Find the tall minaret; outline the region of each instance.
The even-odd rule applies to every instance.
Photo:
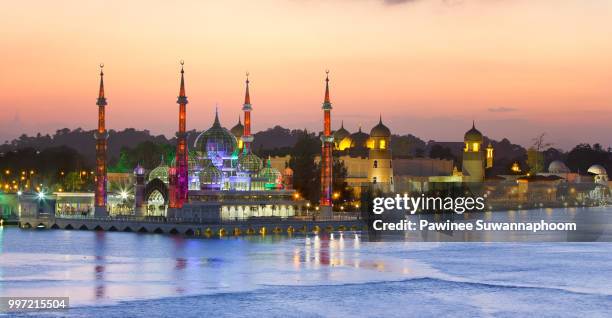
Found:
[[[320,198],[321,214],[322,216],[327,217],[332,216],[332,170],[333,160],[332,156],[333,142],[333,136],[331,130],[331,111],[332,107],[329,95],[329,78],[328,76],[329,72],[327,69],[325,78],[326,85],[325,96],[322,108],[324,112],[324,127],[323,134],[321,137],[322,145],[321,168],[321,194]]]
[[[253,136],[251,134],[251,119],[250,115],[252,108],[250,100],[249,87],[250,82],[249,79],[249,74],[247,71],[246,76],[246,85],[245,98],[242,110],[244,111],[244,132],[242,137],[243,143],[243,153],[248,153],[251,149],[251,144],[253,140]]]
[[[181,60],[181,74],[180,89],[177,104],[179,104],[179,125],[177,135],[177,142],[175,166],[171,168],[170,175],[170,184],[169,188],[170,192],[170,197],[169,208],[182,208],[183,204],[186,202],[188,194],[188,159],[186,139],[186,106],[188,102],[185,92],[183,61]]]
[[[96,177],[95,204],[94,215],[97,217],[104,217],[108,215],[106,207],[107,201],[107,175],[106,162],[107,142],[108,134],[105,127],[105,107],[107,104],[104,91],[103,72],[104,64],[100,64],[100,78],[99,95],[96,104],[98,107],[98,128],[95,134],[96,142]]]

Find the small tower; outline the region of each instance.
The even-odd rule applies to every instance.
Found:
[[[136,181],[135,186],[135,197],[134,208],[136,216],[144,216],[145,214],[144,196],[145,180],[145,170],[139,163],[135,169],[134,168],[134,173]]]
[[[108,214],[106,206],[107,202],[107,169],[106,165],[107,149],[107,142],[108,134],[105,127],[105,107],[107,103],[105,96],[103,77],[104,75],[103,70],[104,64],[100,64],[100,79],[99,94],[96,105],[98,106],[98,128],[95,134],[96,142],[96,177],[95,204],[94,215],[97,217],[106,217]]]
[[[393,181],[392,152],[391,154],[390,143],[391,133],[388,127],[385,126],[382,121],[382,116],[380,116],[378,124],[370,130],[370,137],[367,143],[369,150],[369,161],[370,165],[368,171],[368,177],[370,183],[378,185],[383,191],[390,192],[394,190]]]
[[[238,122],[235,126],[230,129],[230,132],[236,137],[238,145],[239,153],[242,153],[242,151],[244,147],[244,143],[242,138],[244,134],[244,125],[242,124],[240,116],[238,116]]]
[[[283,185],[284,190],[289,190],[293,189],[293,173],[294,175],[293,169],[290,168],[288,163],[286,161],[285,164],[285,168],[282,173]]]
[[[475,128],[475,124],[473,121],[473,127],[464,134],[464,142],[465,144],[463,154],[462,171],[465,182],[480,182],[484,181],[485,155],[484,149],[482,148],[483,140],[483,134]]]
[[[245,84],[246,82],[245,98],[242,110],[243,110],[244,114],[244,132],[241,138],[242,142],[243,153],[248,153],[251,149],[251,144],[253,141],[253,137],[251,134],[251,116],[252,107],[250,99],[249,86],[250,82],[249,78],[249,74],[247,71],[246,75],[246,79]]]
[[[188,102],[185,92],[183,61],[181,60],[181,72],[180,89],[177,104],[179,104],[179,125],[177,133],[177,145],[175,162],[175,166],[170,168],[169,207],[174,209],[181,208],[187,199],[189,182],[188,177],[188,159],[186,139],[186,106]]]
[[[328,217],[332,216],[332,167],[333,165],[332,150],[334,146],[334,139],[331,130],[331,111],[332,107],[329,94],[329,76],[328,78],[329,71],[326,71],[326,78],[325,80],[326,84],[324,101],[322,107],[324,114],[324,126],[323,133],[321,137],[322,145],[321,168],[321,194],[320,199],[321,215],[324,217]]]
[[[486,168],[489,169],[493,167],[494,157],[494,149],[491,143],[489,143],[486,150]]]

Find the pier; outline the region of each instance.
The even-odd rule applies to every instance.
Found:
[[[84,217],[80,218],[74,217],[56,217],[52,215],[41,215],[35,216],[20,217],[18,224],[20,228],[29,229],[53,229],[76,230],[112,231],[166,234],[205,237],[213,237],[274,234],[283,234],[287,235],[342,231],[359,231],[365,229],[365,223],[357,218],[335,217],[311,220],[302,218],[280,219],[271,218],[265,219],[227,221],[216,223],[208,223],[191,220],[138,217]]]

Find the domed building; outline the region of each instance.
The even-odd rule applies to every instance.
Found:
[[[393,160],[390,146],[391,136],[391,130],[383,123],[381,115],[377,124],[371,129],[369,134],[363,131],[360,125],[357,132],[351,133],[345,129],[343,122],[338,130],[333,133],[335,150],[347,170],[346,182],[355,190],[355,196],[360,196],[360,188],[365,184],[374,184],[386,191],[393,191],[394,180],[393,179]]]
[[[347,148],[350,148],[351,142],[350,138],[346,138],[350,136],[350,133],[345,129],[343,125],[343,121],[342,120],[340,129],[339,129],[333,133],[334,141],[334,145],[336,149],[343,150]]]
[[[378,183],[389,184],[392,191],[394,182],[393,177],[392,154],[390,148],[390,142],[391,134],[390,129],[383,124],[381,115],[379,119],[379,123],[370,130],[370,137],[367,143],[369,151],[369,156],[370,164],[368,178],[374,184]]]
[[[554,160],[549,164],[548,168],[548,172],[554,174],[561,174],[570,173],[570,169],[563,162],[559,160]]]
[[[598,164],[597,164],[590,166],[587,171],[587,172],[596,176],[607,176],[607,172],[605,168],[602,166]]]
[[[607,172],[605,168],[601,165],[597,164],[590,166],[587,171],[588,173],[593,175],[593,178],[595,183],[603,185],[608,186],[608,181],[609,181]]]
[[[237,139],[231,132],[221,126],[218,115],[216,111],[213,126],[199,135],[194,142],[194,148],[201,153],[204,159],[208,159],[221,170],[225,172],[231,171],[235,169],[235,164],[238,157],[239,150],[237,146]]]
[[[270,159],[268,159],[265,167],[257,174],[258,178],[262,180],[264,184],[264,188],[269,190],[274,189],[279,189],[282,184],[282,175],[278,169],[272,167]]]
[[[216,190],[220,190],[221,184],[223,179],[223,175],[221,171],[209,160],[205,160],[205,164],[199,174],[199,184],[201,189]]]
[[[147,181],[150,182],[156,179],[157,179],[161,180],[164,184],[168,184],[169,180],[169,166],[165,164],[165,163],[163,155],[162,154],[160,164],[155,168],[151,170],[148,176]],[[140,167],[140,165],[137,166]]]
[[[248,153],[241,156],[240,157],[238,161],[238,166],[240,171],[248,173],[253,174],[257,173],[262,167],[262,160],[256,155],[249,151]]]
[[[462,166],[463,182],[480,182],[484,181],[485,175],[485,168],[487,165],[486,155],[489,155],[489,150],[486,154],[482,146],[484,139],[482,134],[475,126],[474,121],[472,128],[465,133],[464,138],[464,144]],[[491,148],[491,157],[492,155],[492,146]]]
[[[357,132],[352,134],[348,137],[350,141],[350,145],[349,152],[350,152],[356,155],[361,154],[367,154],[368,144],[370,137],[367,133],[362,132],[361,126]]]

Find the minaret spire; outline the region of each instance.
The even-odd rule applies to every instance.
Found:
[[[103,70],[104,64],[100,63],[100,81],[99,92],[96,104],[98,107],[98,127],[95,135],[96,139],[96,177],[95,200],[95,204],[94,215],[97,217],[105,217],[108,215],[106,207],[107,205],[107,168],[106,164],[107,152],[107,138],[108,136],[105,125],[105,109],[107,102],[105,97],[103,77],[104,75]]]
[[[181,59],[180,84],[179,95],[177,99],[177,104],[179,104],[179,121],[178,130],[176,134],[177,138],[177,145],[175,162],[175,166],[170,168],[170,177],[169,194],[170,198],[169,207],[173,209],[181,208],[188,198],[188,155],[186,139],[186,105],[189,103],[185,92],[184,69],[184,61]]]
[[[331,111],[332,107],[329,94],[329,70],[326,70],[325,87],[325,95],[322,107],[324,114],[323,133],[321,137],[322,145],[321,168],[321,184],[320,203],[322,215],[325,217],[332,217],[332,201],[331,197],[332,191],[332,151],[334,139],[331,130]]]
[[[187,104],[188,102],[187,97],[185,91],[184,71],[184,62],[182,59],[180,62],[181,68],[181,72],[180,70],[181,75],[180,84],[179,95],[177,101],[178,104]]]
[[[325,83],[326,81],[325,91],[325,95],[322,109],[331,109],[332,107],[330,100],[329,85],[329,70],[326,70],[326,76]]]
[[[104,76],[103,67],[104,69],[104,65],[102,62],[100,65],[100,79],[99,92],[98,99],[96,104],[99,106],[105,106],[107,105],[106,102],[104,86],[104,79],[103,81]]]
[[[250,82],[249,79],[249,72],[247,72],[246,75],[246,82],[245,80],[246,86],[245,99],[244,103],[245,105],[249,105],[251,104],[250,100],[249,87]]]
[[[252,107],[250,97],[249,86],[250,82],[249,77],[250,73],[246,71],[246,78],[245,85],[246,83],[245,94],[245,98],[244,103],[242,109],[244,113],[244,118],[245,120],[244,125],[243,136],[241,137],[243,142],[243,150],[246,154],[250,150],[250,146],[253,140],[253,136],[251,134],[251,116]]]

